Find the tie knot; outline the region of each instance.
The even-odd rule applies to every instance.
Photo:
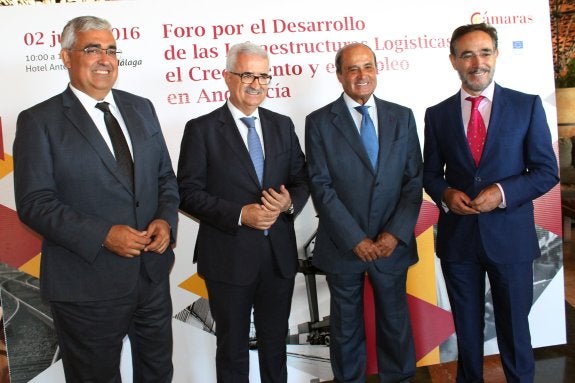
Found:
[[[359,105],[361,106],[356,106],[355,109],[364,116],[364,115],[369,114],[368,108],[370,107],[365,105]]]
[[[105,102],[98,102],[95,107],[103,112],[110,112],[109,105],[109,103],[104,101]]]
[[[240,120],[249,128],[255,128],[255,117],[241,117]]]
[[[482,100],[486,97],[483,96],[479,96],[475,97],[466,97],[466,100],[471,102],[472,104],[472,109],[477,109]]]

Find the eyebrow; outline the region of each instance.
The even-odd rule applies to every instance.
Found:
[[[84,46],[84,48],[86,48],[95,47],[103,49],[115,49],[118,47],[115,44],[111,45],[106,48],[103,48],[101,44],[94,43],[90,43]]]
[[[491,48],[483,48],[478,51],[480,52],[491,52],[495,51]],[[475,53],[475,51],[470,50],[466,50],[462,52],[461,51],[461,55],[468,53]]]

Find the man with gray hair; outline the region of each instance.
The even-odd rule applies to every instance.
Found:
[[[229,91],[229,98],[225,104],[208,114],[188,121],[182,141],[178,166],[178,181],[181,201],[180,208],[200,221],[194,256],[198,264],[198,272],[206,281],[211,312],[216,324],[217,347],[216,364],[218,382],[249,382],[249,337],[252,307],[254,312],[261,382],[287,382],[286,339],[295,276],[298,265],[294,218],[304,206],[309,196],[304,156],[290,118],[259,106],[265,100],[271,78],[267,52],[258,46],[248,42],[232,46],[228,54],[224,78]]]
[[[172,246],[175,240],[179,200],[176,179],[154,107],[148,99],[112,88],[118,76],[118,48],[107,20],[83,15],[68,22],[61,36],[61,59],[68,70],[70,82],[65,91],[20,113],[14,145],[14,183],[17,212],[22,222],[43,236],[40,282],[42,296],[50,302],[67,382],[119,382],[121,352],[125,335],[130,338],[134,382],[172,382],[172,308],[170,294],[169,273],[174,261]]]

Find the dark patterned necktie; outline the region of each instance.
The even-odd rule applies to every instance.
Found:
[[[108,102],[100,102],[96,104],[96,108],[100,110],[104,113],[104,119],[112,144],[116,160],[121,173],[126,178],[133,189],[133,162],[127,141],[116,118],[111,114]]]

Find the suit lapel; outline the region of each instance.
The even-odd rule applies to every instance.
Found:
[[[120,95],[114,92],[114,99],[128,130],[132,147],[134,162],[134,184],[137,185],[138,180],[144,179],[142,172],[145,172],[146,155],[143,151],[145,147],[145,141],[151,136],[145,127],[147,123],[141,113],[139,113],[136,105],[128,101]],[[123,182],[125,177],[121,177],[124,185],[129,187],[128,183]]]
[[[444,110],[446,120],[443,129],[449,129],[449,131],[445,132],[445,136],[452,144],[453,151],[458,151],[463,161],[467,162],[467,164],[475,170],[476,165],[470,150],[465,128],[465,125],[462,119],[461,98],[460,91],[447,100]]]
[[[101,134],[98,130],[91,117],[77,98],[68,87],[63,94],[63,105],[64,113],[74,127],[78,130],[101,159],[104,164],[108,169],[127,189],[132,191],[126,180],[120,174],[117,163],[113,155]]]
[[[503,90],[499,85],[495,84],[494,96],[493,97],[490,119],[488,125],[487,134],[482,156],[483,157],[487,158],[491,149],[497,142],[497,136],[503,122],[502,121],[505,114],[505,110],[507,106],[507,99]]]
[[[243,165],[253,182],[260,188],[259,181],[252,161],[247,148],[239,132],[236,124],[231,113],[226,105],[220,108],[219,124],[216,128],[223,139],[238,158],[240,163]],[[265,162],[267,162],[267,155],[264,164],[264,180],[265,178]],[[262,122],[262,128],[263,126],[263,120]]]
[[[343,136],[360,159],[371,171],[374,175],[374,171],[358,131],[356,125],[342,96],[332,105],[331,112],[334,114],[332,122],[334,126]]]
[[[379,153],[378,156],[378,173],[384,169],[390,153],[390,148],[396,134],[397,124],[397,116],[393,113],[385,108],[383,101],[375,98],[375,102],[377,110],[378,128]]]
[[[273,171],[275,153],[280,152],[278,140],[280,137],[281,132],[277,131],[278,127],[277,123],[271,118],[263,108],[259,108],[259,116],[261,120],[262,133],[263,137],[265,157],[264,163],[263,184],[265,185],[268,178],[266,175]]]

